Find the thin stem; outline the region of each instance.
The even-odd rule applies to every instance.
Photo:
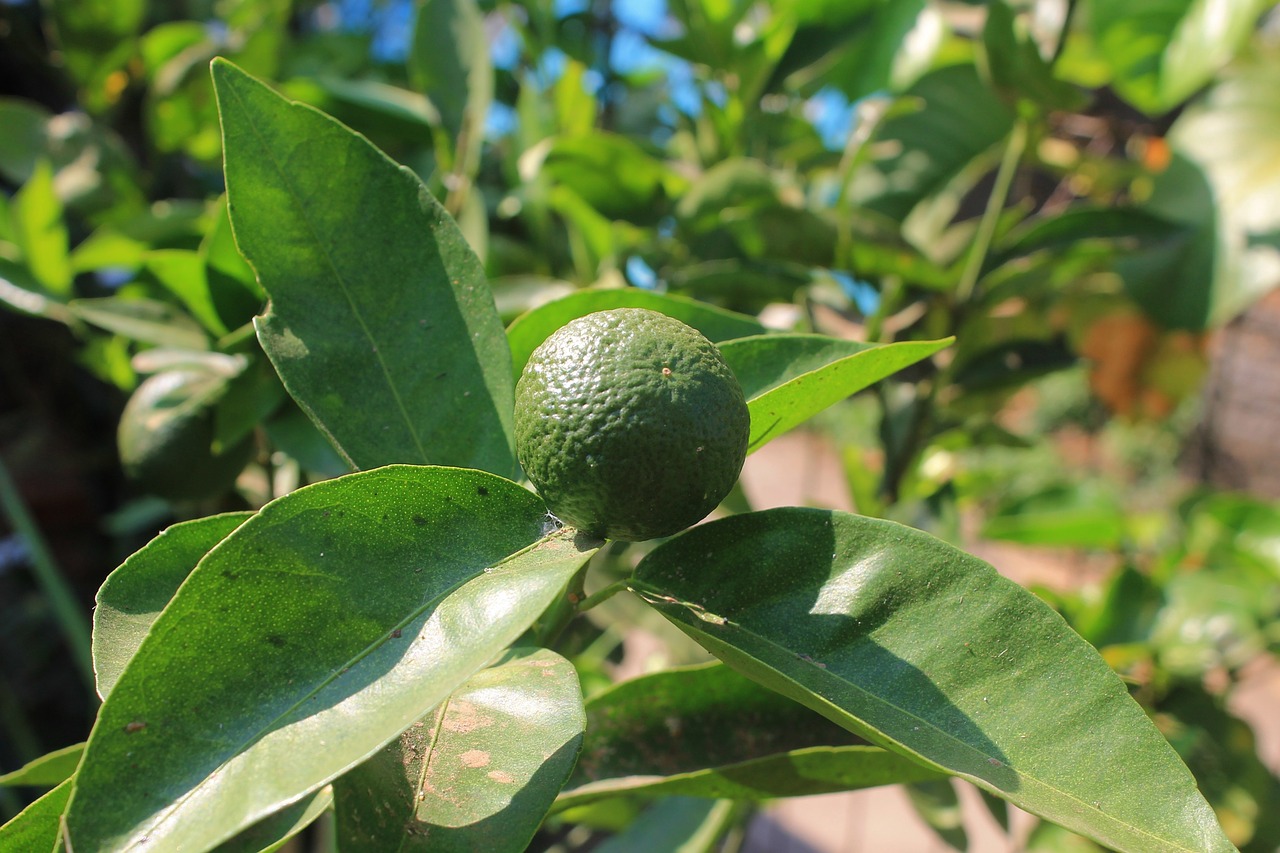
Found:
[[[593,608],[627,588],[630,579],[622,579],[612,583],[593,594],[582,599],[577,604],[576,610],[580,613]]]
[[[1013,179],[1026,147],[1028,132],[1025,120],[1017,119],[1009,135],[994,183],[956,292],[956,302],[962,306],[972,298],[976,285],[986,261],[1000,216],[1006,204]]]
[[[50,602],[72,656],[92,694],[95,690],[95,679],[91,655],[91,639],[86,618],[56,563],[47,542],[30,514],[5,465],[0,460],[0,505],[15,530],[22,538],[30,552],[33,571],[44,594]]]

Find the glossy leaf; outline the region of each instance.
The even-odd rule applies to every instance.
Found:
[[[248,511],[218,515],[172,525],[131,556],[107,577],[97,593],[93,618],[92,652],[99,696],[105,699],[111,691],[124,668],[137,650],[155,620],[203,556],[251,516]]]
[[[17,770],[0,776],[0,786],[17,786],[50,787],[58,785],[70,778],[74,773],[84,749],[84,743],[79,743],[56,750],[33,760]]]
[[[1105,662],[1043,603],[981,561],[912,528],[838,512],[790,508],[731,517],[695,528],[657,548],[640,563],[631,586],[648,602],[698,642],[748,676],[808,706],[878,744],[968,780],[1032,812],[1124,851],[1232,851],[1193,778]]]
[[[754,800],[815,795],[942,778],[942,774],[895,753],[875,746],[824,746],[798,749],[761,758],[725,764],[718,767],[665,775],[630,776],[590,783],[563,793],[557,803],[557,809],[567,809],[618,796],[664,797],[677,796]]]
[[[1142,3],[1115,3],[1104,0],[1088,2],[1088,21],[1102,56],[1106,57],[1113,74],[1112,85],[1125,100],[1151,116],[1166,112],[1196,93],[1234,55],[1253,30],[1262,11],[1273,3],[1269,0],[1237,0],[1227,3],[1198,0],[1148,0]]]
[[[361,763],[444,698],[524,632],[557,596],[598,544],[576,541],[569,530],[542,537],[547,513],[537,497],[509,481],[475,470],[391,466],[302,488],[267,505],[206,555],[153,625],[102,706],[79,771],[67,821],[73,846],[95,850],[126,850],[145,837],[158,847],[207,849]]]
[[[587,702],[588,732],[582,755],[567,791],[594,782],[630,776],[669,776],[816,746],[840,746],[858,743],[850,733],[795,702],[762,687],[728,667],[715,663],[652,673],[617,684]],[[672,730],[679,732],[679,738],[670,737]]]
[[[214,853],[270,853],[281,848],[285,843],[317,820],[322,814],[333,806],[333,791],[327,786],[310,794],[243,831],[231,839],[217,846]]]
[[[522,371],[532,351],[559,328],[572,320],[597,311],[626,307],[646,308],[671,316],[697,329],[712,342],[764,333],[764,326],[755,318],[717,308],[688,298],[664,295],[633,288],[619,289],[593,289],[583,290],[538,307],[513,322],[508,333],[516,375]]]
[[[516,648],[492,666],[477,673],[430,714],[414,724],[371,759],[336,782],[338,838],[343,849],[370,851],[475,851],[522,853],[578,759],[585,723],[581,692],[573,665],[552,651]]]
[[[512,430],[514,388],[506,340],[481,266],[455,225],[414,174],[398,166],[362,138],[317,111],[283,99],[229,63],[217,59],[213,71],[222,122],[231,217],[237,241],[272,300],[268,315],[255,321],[260,340],[291,394],[355,467],[368,468],[395,462],[443,462],[509,474],[515,470]],[[334,169],[342,169],[342,181],[333,181]]]
[[[74,322],[74,317],[64,304],[43,294],[39,283],[25,267],[4,258],[0,258],[0,303],[21,313],[57,320],[69,324]]]
[[[68,306],[73,314],[86,322],[131,340],[179,349],[206,350],[210,347],[208,337],[196,322],[187,314],[168,303],[150,299],[118,297],[113,296],[73,300]]]
[[[68,780],[47,792],[31,804],[11,820],[0,827],[0,850],[22,853],[26,851],[52,851],[57,844],[61,818],[73,784]]]
[[[662,796],[675,795],[746,799],[807,795],[938,777],[938,772],[880,748],[857,744],[850,733],[793,701],[764,688],[727,667],[715,664],[654,673],[621,683],[588,701],[587,741],[572,780],[556,801],[557,812],[618,795]]]
[[[748,452],[753,452],[833,404],[949,346],[953,339],[874,345],[817,335],[782,334],[738,339],[720,344],[720,350],[742,385],[751,415],[751,428]]]

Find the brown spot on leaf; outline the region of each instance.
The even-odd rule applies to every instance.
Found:
[[[490,753],[480,750],[473,749],[461,754],[460,759],[463,766],[470,768],[478,768],[486,766],[490,763]]]
[[[445,731],[457,733],[466,733],[490,726],[494,723],[493,718],[483,714],[474,704],[461,700],[456,700],[449,703],[442,725]]]
[[[514,777],[507,773],[502,771],[492,771],[487,774],[488,778],[503,784],[510,784],[515,782]]]

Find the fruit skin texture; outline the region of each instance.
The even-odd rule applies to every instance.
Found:
[[[697,331],[679,321],[646,309],[626,308],[593,313],[566,324],[533,352],[516,386],[515,428],[517,455],[527,475],[552,512],[564,522],[593,535],[616,540],[637,541],[672,535],[701,520],[725,497],[737,479],[745,459],[749,435],[749,414],[742,388],[714,345]]]

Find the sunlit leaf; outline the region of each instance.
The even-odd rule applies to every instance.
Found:
[[[434,710],[364,764],[336,781],[338,836],[343,847],[362,851],[490,851],[494,853],[519,853],[525,849],[578,758],[585,720],[577,677],[571,664],[551,651],[518,648],[507,653],[493,666],[477,673]]]
[[[514,385],[506,341],[481,265],[455,225],[414,174],[398,166],[362,138],[317,111],[283,99],[229,63],[218,60],[212,65],[223,128],[230,212],[237,242],[272,299],[269,313],[255,321],[260,340],[293,397],[356,467],[369,468],[396,462],[430,462],[472,466],[504,474],[515,472],[512,431]],[[333,170],[342,168],[343,180],[335,184]]]
[[[125,850],[145,837],[158,847],[207,849],[358,765],[451,693],[523,633],[557,596],[599,543],[578,542],[567,532],[543,536],[547,512],[536,496],[509,481],[473,470],[392,466],[315,484],[275,500],[235,530],[204,557],[151,627],[101,708],[76,780],[66,820],[74,847],[95,850]]]
[[[789,508],[735,516],[697,527],[656,548],[640,563],[631,586],[649,603],[705,647],[748,676],[808,706],[878,744],[968,780],[1032,812],[1124,851],[1233,851],[1190,774],[1105,662],[1046,605],[981,561],[916,530],[893,523],[830,511]]]

